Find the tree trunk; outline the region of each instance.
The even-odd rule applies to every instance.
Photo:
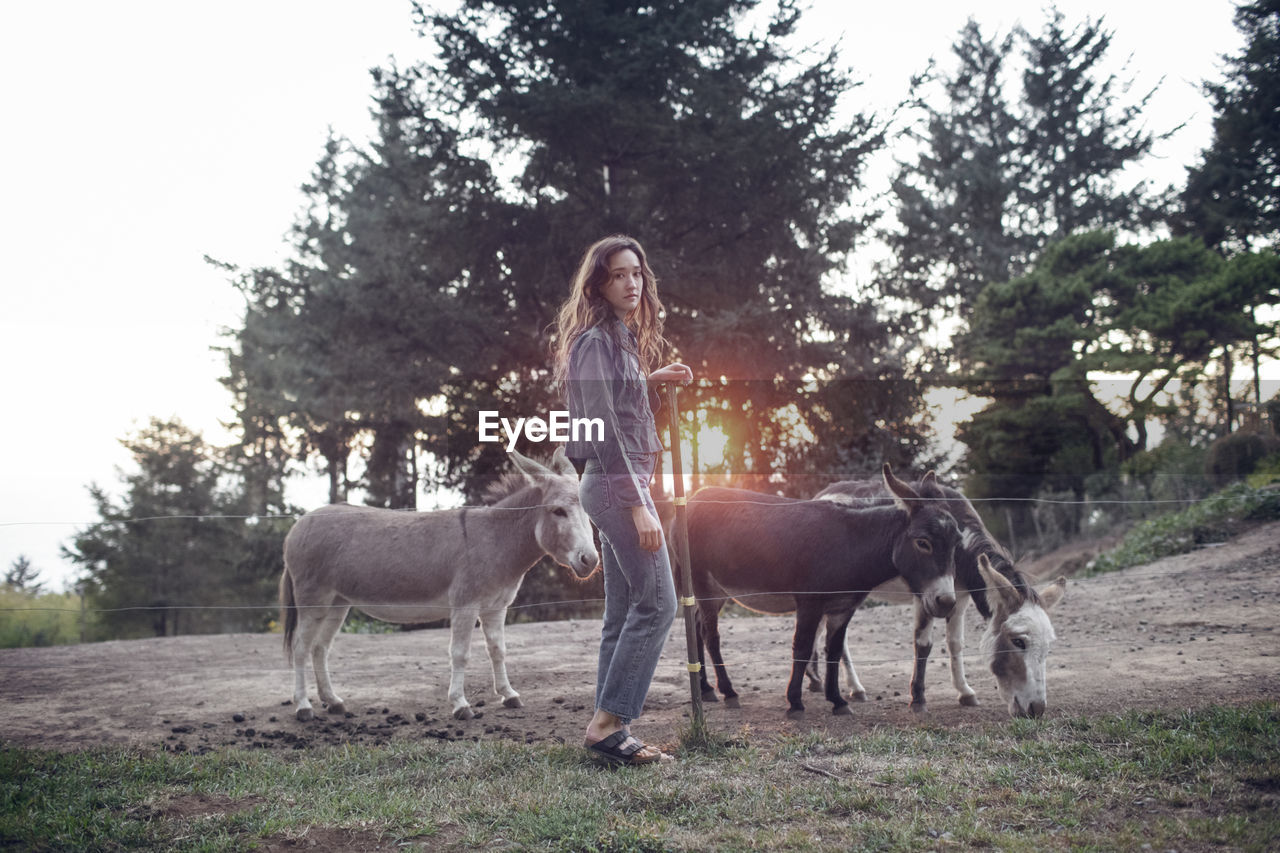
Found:
[[[411,425],[402,421],[392,421],[375,427],[373,444],[366,463],[364,485],[368,493],[367,499],[372,505],[395,509],[415,509],[417,478],[415,431]]]
[[[329,504],[346,502],[347,498],[346,453],[340,455],[330,456],[326,455],[329,484]]]
[[[1262,402],[1260,371],[1260,347],[1259,336],[1255,333],[1252,338],[1251,354],[1253,371],[1253,378],[1255,403],[1260,407]],[[1256,308],[1251,306],[1250,311],[1251,319],[1256,325]]]
[[[1016,557],[1019,553],[1017,542],[1017,537],[1014,518],[1010,508],[1005,505],[1004,510],[1005,519],[1008,533],[1010,552]]]
[[[1225,347],[1223,358],[1224,367],[1223,380],[1223,394],[1225,405],[1225,429],[1224,434],[1229,434],[1234,431],[1235,413],[1230,384],[1233,371],[1233,360],[1232,353],[1229,347]]]
[[[311,440],[326,461],[326,465],[329,482],[329,504],[346,502],[348,497],[347,461],[350,454],[349,440],[342,435],[340,427],[331,427],[311,436]]]

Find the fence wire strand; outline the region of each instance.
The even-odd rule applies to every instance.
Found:
[[[281,606],[278,601],[261,604],[235,604],[219,605],[201,604],[137,605],[115,608],[20,607],[0,608],[0,613],[27,612],[83,613],[90,614],[142,611],[181,610],[237,611],[278,610]],[[870,589],[825,591],[821,592],[799,591],[769,591],[697,598],[696,602],[719,601],[722,605],[755,597],[811,595],[834,596],[867,594],[873,602],[878,592],[900,598],[904,596],[922,597],[925,593],[916,593],[906,589],[884,589],[877,587]],[[519,611],[547,607],[604,604],[604,598],[583,598],[509,605],[507,611]],[[413,606],[398,602],[359,603],[308,605],[294,605],[296,610],[350,608],[358,610],[364,607]],[[1170,575],[1185,571],[1178,568],[1134,567],[1125,570],[1123,574],[1128,578],[1143,578]],[[484,608],[452,607],[445,605],[421,605],[425,609],[438,610],[445,614],[461,611],[468,612]],[[1028,578],[1032,586],[1040,586],[1052,583],[1054,578]],[[1087,580],[1113,573],[1076,577],[1069,577],[1067,581]],[[966,593],[987,592],[994,588],[985,586],[969,589]],[[449,618],[443,615],[436,619]]]
[[[274,602],[267,604],[225,605],[190,604],[129,606],[116,608],[84,608],[26,607],[0,608],[0,613],[45,612],[92,615],[110,613],[160,611],[238,611],[277,610],[280,604]],[[47,525],[106,525],[178,520],[296,520],[302,516],[290,514],[264,515],[186,515],[148,516],[87,522],[65,521],[3,521],[0,527]],[[1144,500],[1103,500],[1079,501],[1043,498],[967,498],[971,503],[990,502],[1024,502],[1044,504],[1094,506],[1104,504],[1195,504],[1198,499]],[[828,497],[783,501],[741,501],[701,500],[702,503],[759,505],[782,509],[818,502],[858,507],[871,505],[862,498],[853,498],[849,501],[832,501]],[[716,601],[749,601],[752,597],[787,595],[874,595],[876,590],[840,590],[820,593],[777,591],[700,598],[697,602]],[[540,608],[571,606],[597,606],[604,603],[602,597],[510,605],[507,611],[522,611]],[[540,504],[517,507],[502,507],[480,504],[426,511],[440,513],[467,510],[492,510],[525,511],[530,509],[555,508],[556,504]],[[1059,640],[1060,649],[1081,650],[1135,645],[1133,640],[1079,644]],[[95,664],[60,663],[32,665],[0,661],[0,669],[73,668]],[[1175,574],[1182,569],[1139,568],[1126,569],[1126,577],[1150,577]],[[855,661],[856,666],[869,666],[913,663],[916,657],[912,656]],[[764,659],[745,658],[725,663],[735,669],[761,665],[778,666],[777,658]],[[427,607],[442,614],[425,621],[440,621],[459,611],[474,613],[480,608]],[[336,605],[295,605],[296,610],[349,608],[360,609],[363,605],[355,603]],[[417,670],[427,672],[448,673],[448,666],[425,667],[419,662]],[[965,663],[987,659],[986,654],[963,654],[960,659]],[[892,595],[923,595],[905,590],[892,590]],[[1250,639],[1275,636],[1252,632],[1245,632]],[[366,670],[348,669],[335,670],[355,675]],[[177,671],[201,671],[201,667],[188,667]],[[153,667],[138,667],[135,671],[151,671]],[[292,672],[282,667],[268,672]],[[478,663],[467,672],[484,668]],[[946,499],[922,498],[931,501],[946,502]],[[264,671],[259,666],[244,671]],[[1043,579],[1033,582],[1038,585],[1049,582]],[[376,603],[368,606],[394,606]]]
[[[163,515],[87,521],[63,520],[34,520],[0,521],[0,528],[27,526],[93,526],[176,520],[297,520],[307,513],[297,514],[253,514]],[[1202,499],[1190,498],[1158,499],[1103,499],[1075,500],[1033,497],[1021,497],[966,498],[969,503],[1031,503],[1053,505],[1097,506],[1102,505],[1139,505],[1197,504]],[[786,498],[781,501],[690,499],[691,504],[744,505],[766,506],[778,509],[802,506],[814,503],[830,503],[858,508],[867,508],[872,506],[868,498],[837,495],[811,498]],[[533,509],[554,509],[560,505],[541,503],[522,506],[501,506],[486,504],[472,504],[424,510],[406,509],[390,510],[396,512],[446,513],[461,511],[489,510],[518,512]],[[953,499],[922,497],[915,499],[921,502],[949,503]],[[667,495],[656,499],[661,503],[669,502],[673,499]],[[364,509],[379,509],[376,507],[357,507]]]
[[[1146,645],[1149,641],[1119,640],[1102,640],[1085,644],[1059,640],[1049,661],[1063,662],[1061,653]],[[757,667],[775,670],[781,664],[812,663],[802,658],[754,657],[725,658],[725,669],[761,672]],[[101,667],[101,662],[57,662],[23,663],[0,660],[0,670],[70,670]],[[850,648],[855,669],[862,667],[915,664],[915,654],[887,658],[858,659],[855,646]],[[270,666],[218,667],[219,672],[277,674],[294,673],[294,667],[286,665]],[[446,657],[444,663],[425,663],[420,660],[405,661],[404,666],[424,674],[447,676],[452,672]],[[1015,651],[986,653],[980,650],[963,652],[959,657],[966,669],[1004,654],[1019,654]],[[367,667],[338,665],[330,658],[330,675],[359,675],[385,671],[385,667],[377,669]],[[1254,640],[1266,637],[1280,642],[1273,633],[1252,631],[1219,631],[1219,635],[1226,633]],[[480,675],[491,672],[487,660],[482,658],[469,661],[466,673]],[[168,666],[162,670],[169,673],[193,673],[209,671],[209,666],[192,665],[180,667]],[[157,667],[150,665],[113,666],[111,672],[155,672]],[[518,668],[519,677],[526,677],[566,671]],[[937,663],[950,662],[949,652],[935,648],[930,657]],[[680,650],[673,654],[672,666],[684,667],[684,652]],[[594,661],[588,660],[581,665],[584,672],[594,677]],[[708,660],[703,668],[709,672],[708,680],[714,681],[712,663]],[[816,659],[820,666],[826,663],[825,657],[818,655]],[[509,650],[506,662],[511,663],[512,656]],[[44,647],[45,649],[75,647]],[[311,666],[309,659],[303,665]]]

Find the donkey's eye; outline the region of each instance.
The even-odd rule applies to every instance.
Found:
[[[915,547],[922,552],[928,554],[933,554],[933,549],[932,544],[929,540],[922,538],[918,538],[914,540]]]
[[[1017,649],[1021,651],[1025,651],[1027,647],[1026,639],[1020,636],[1011,638],[1012,645]]]
[[[552,509],[552,514],[561,517],[568,517],[568,511],[561,507],[556,507]]]

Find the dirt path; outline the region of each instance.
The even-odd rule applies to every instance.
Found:
[[[392,739],[509,739],[579,742],[593,696],[598,621],[510,625],[507,632],[509,673],[526,706],[506,710],[493,700],[487,659],[480,643],[474,645],[467,693],[483,715],[462,723],[448,716],[448,630],[338,637],[330,659],[336,687],[353,713],[299,724],[291,710],[292,675],[284,666],[278,635],[199,636],[0,651],[0,699],[5,703],[0,743],[69,750],[99,744],[123,744],[196,751],[223,746],[294,748],[337,743],[382,743]],[[1070,580],[1067,598],[1052,614],[1059,640],[1050,659],[1050,716],[1280,700],[1280,521],[1254,529],[1229,543],[1111,575]],[[834,733],[856,733],[877,725],[908,726],[925,722],[955,727],[1008,718],[991,674],[976,654],[982,625],[970,604],[966,666],[983,705],[964,709],[955,702],[939,628],[928,683],[929,711],[918,715],[906,710],[911,652],[910,612],[902,606],[867,607],[850,624],[850,648],[871,701],[854,706],[854,716],[834,718],[819,694],[806,694],[807,720],[784,720],[792,624],[789,618],[744,617],[724,622],[724,649],[744,704],[740,711],[708,704],[707,722],[716,731],[762,738],[817,728]],[[687,722],[689,698],[683,632],[677,622],[636,732],[650,741],[671,745]],[[1051,575],[1059,567],[1041,562],[1034,567]]]

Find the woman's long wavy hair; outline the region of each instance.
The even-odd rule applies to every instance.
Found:
[[[609,279],[609,259],[617,252],[630,249],[640,261],[642,276],[642,291],[639,303],[625,319],[635,332],[639,351],[635,353],[646,376],[656,366],[668,344],[663,335],[662,304],[657,293],[657,280],[638,241],[625,235],[614,235],[599,240],[584,253],[573,278],[570,296],[561,307],[555,324],[556,334],[552,344],[555,382],[560,385],[567,377],[569,357],[573,344],[585,331],[614,317],[613,307],[602,297],[601,288]]]

